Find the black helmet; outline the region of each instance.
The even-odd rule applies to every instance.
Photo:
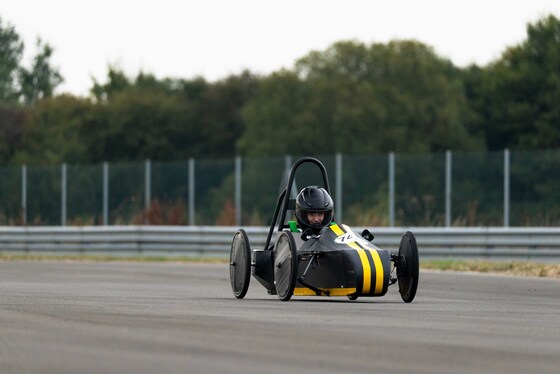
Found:
[[[334,204],[332,199],[328,193],[324,188],[316,186],[308,186],[301,190],[299,194],[297,195],[295,205],[295,214],[299,225],[304,229],[308,228],[319,229],[327,225],[332,221],[334,212]],[[308,212],[320,212],[325,213],[323,220],[319,225],[310,223],[307,216]]]

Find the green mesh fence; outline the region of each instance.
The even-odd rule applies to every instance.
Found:
[[[500,226],[504,224],[503,218],[504,206],[504,152],[493,152],[491,153],[454,153],[452,160],[452,226]]]
[[[395,226],[441,226],[444,222],[445,207],[444,203],[445,193],[445,154],[429,154],[425,155],[395,155]]]
[[[103,172],[102,165],[67,165],[67,195],[66,199],[67,225],[98,225],[103,224],[102,206],[103,190],[102,180]],[[55,200],[60,204],[60,198]]]
[[[560,151],[551,151],[525,152],[511,152],[510,191],[510,226],[560,226]]]
[[[0,168],[0,225],[21,225],[24,221],[22,207],[22,189],[21,185],[22,181],[22,172],[21,168],[15,167],[7,167],[3,168]]]
[[[143,214],[145,205],[144,199],[145,187],[144,162],[125,164],[126,163],[111,164],[109,170],[109,223],[117,225],[138,224],[144,223],[144,218]]]
[[[371,226],[387,226],[389,223],[389,202],[388,197],[389,193],[388,172],[388,155],[374,155],[370,156],[360,155],[351,155],[342,157],[342,202],[335,202],[335,214],[340,215],[337,210],[336,206],[342,206],[342,220],[350,225]]]
[[[275,208],[276,210],[278,196],[281,190],[285,187],[286,165],[284,157],[278,157],[274,158],[252,159],[244,159],[242,163],[241,203],[242,211],[242,222],[246,225],[270,225]]]
[[[61,166],[47,166],[43,167],[33,166],[27,166],[27,223],[30,225],[61,225]]]
[[[155,224],[184,225],[188,223],[188,173],[189,169],[187,161],[176,161],[172,162],[153,162],[151,166],[151,191],[149,208],[145,215],[145,219],[146,223]]]
[[[233,224],[235,213],[234,205],[235,193],[235,159],[228,160],[197,160],[195,170],[195,221],[196,225],[226,225]]]
[[[101,225],[107,223],[111,225],[133,224],[262,226],[270,224],[279,193],[285,188],[287,173],[299,155],[263,158],[243,158],[236,170],[236,159],[180,161],[122,163],[108,164],[105,175],[103,165],[67,165],[65,184],[62,165],[0,168],[0,225]],[[317,157],[327,168],[332,197],[335,201],[335,217],[337,221],[358,226],[389,226],[392,212],[395,226],[505,226],[556,226],[560,224],[560,150],[537,151],[485,152],[453,152],[448,160],[445,152],[429,154],[394,154],[394,180],[390,180],[390,158],[388,154],[368,155],[328,155]],[[307,185],[321,183],[320,173],[315,165],[303,165],[297,172],[291,196]],[[392,186],[394,199],[390,200]]]

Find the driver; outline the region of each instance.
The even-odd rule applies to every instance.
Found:
[[[295,205],[295,213],[297,221],[299,227],[304,231],[308,228],[312,229],[314,234],[319,234],[324,227],[329,225],[332,221],[334,216],[334,204],[332,199],[328,193],[324,188],[316,186],[308,186],[301,190],[299,194],[297,195]]]

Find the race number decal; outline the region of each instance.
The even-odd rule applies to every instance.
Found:
[[[363,239],[358,237],[352,233],[344,233],[344,234],[337,237],[336,237],[334,241],[339,244],[344,244],[348,245],[355,242],[359,243],[363,245],[367,245],[367,242]]]

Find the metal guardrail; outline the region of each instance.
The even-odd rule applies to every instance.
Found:
[[[7,227],[0,227],[0,252],[31,252],[114,253],[153,255],[189,255],[208,257],[228,257],[232,238],[237,228],[228,226],[113,226],[57,227]],[[560,260],[560,228],[433,228],[419,227],[417,228],[381,228],[369,229],[375,237],[373,242],[380,247],[396,252],[401,237],[407,229],[415,234],[419,248],[420,257],[477,258],[498,258]],[[263,249],[268,231],[268,227],[245,227],[252,249]],[[364,228],[358,226],[355,230],[359,234]]]

